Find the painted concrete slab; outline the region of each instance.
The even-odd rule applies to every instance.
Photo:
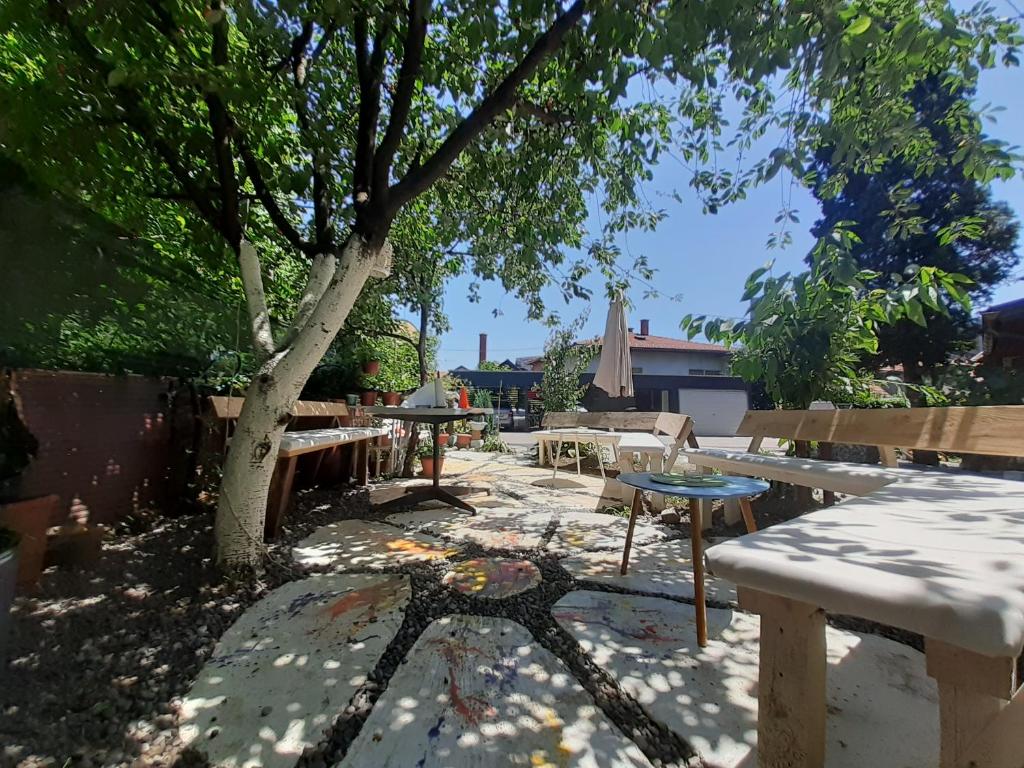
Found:
[[[538,585],[542,579],[541,573],[535,564],[527,560],[499,558],[478,558],[457,563],[442,579],[443,583],[461,593],[476,597],[495,599],[504,599],[528,590]]]
[[[757,617],[728,610],[708,609],[709,643],[703,650],[697,646],[693,606],[660,599],[581,591],[568,594],[553,607],[553,616],[577,639],[598,665],[610,672],[654,716],[690,741],[708,763],[725,768],[756,766],[756,738],[759,623]],[[830,768],[905,768],[938,764],[938,710],[935,683],[926,676],[923,655],[887,639],[828,628],[828,734],[826,765]]]
[[[612,585],[628,589],[690,599],[694,596],[690,539],[676,539],[631,547],[628,571],[625,576],[620,574],[622,550],[580,553],[563,559],[559,563],[577,579]],[[736,603],[736,588],[729,582],[705,576],[707,600],[725,603]]]
[[[449,507],[442,510],[421,510],[392,514],[387,517],[388,522],[419,532],[429,533],[456,541],[469,541],[489,548],[519,550],[534,549],[540,546],[551,519],[551,512],[535,512],[522,509],[488,509],[473,516],[463,512],[454,511]]]
[[[535,643],[526,628],[507,619],[455,616],[436,621],[424,632],[389,685],[340,764],[341,768],[490,768],[494,766],[545,766],[549,768],[618,768],[650,765],[641,752],[609,721],[559,660]]]
[[[555,551],[618,549],[620,553],[624,546],[628,522],[627,518],[594,512],[564,512],[559,515],[557,528],[549,546]],[[668,529],[652,525],[642,520],[638,520],[634,529],[633,546],[636,547],[666,539],[670,534]]]
[[[341,570],[363,570],[387,567],[412,562],[421,562],[448,558],[458,553],[458,548],[422,534],[405,531],[390,525],[359,520],[346,520],[320,527],[308,537],[297,544],[293,551],[294,558],[299,564],[309,566],[331,566]]]
[[[400,627],[411,592],[407,577],[399,575],[321,574],[281,586],[247,611],[222,637],[182,704],[182,741],[207,754],[211,764],[225,767],[293,766],[305,747],[315,744],[374,666]]]

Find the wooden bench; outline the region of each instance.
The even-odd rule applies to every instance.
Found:
[[[347,406],[342,403],[307,401],[297,401],[291,410],[290,427],[306,424],[321,427],[316,429],[289,430],[284,433],[278,451],[278,458],[269,491],[264,535],[268,540],[276,537],[288,506],[300,456],[316,453],[316,461],[311,470],[311,478],[315,480],[326,457],[346,445],[353,445],[353,465],[356,481],[360,486],[368,483],[368,462],[370,441],[385,435],[387,430],[375,427],[358,427],[342,425],[342,421],[350,418]],[[229,444],[232,424],[240,417],[244,398],[221,396],[209,397],[215,418],[225,421],[225,449]]]
[[[1020,688],[1021,653],[1024,648],[1024,482],[957,471],[924,471],[902,468],[877,468],[876,488],[861,487],[864,496],[708,548],[705,559],[710,573],[738,584],[740,607],[761,615],[758,739],[758,765],[820,768],[825,762],[826,704],[825,612],[855,616],[923,635],[927,673],[938,681],[941,768],[1020,768],[1024,763],[1024,695]],[[779,436],[969,453],[1019,455],[1024,452],[1024,406],[889,411],[768,413],[766,419],[744,419],[751,437]],[[721,466],[764,477],[799,474],[801,468],[758,455],[756,466],[731,459]],[[830,483],[829,462],[808,463],[802,484]],[[711,463],[703,450],[694,459]]]
[[[1018,456],[1024,453],[1024,406],[965,407],[861,410],[748,411],[737,430],[737,436],[752,438],[746,451],[688,447],[684,452],[689,462],[731,474],[751,476],[847,494],[862,496],[894,482],[898,477],[896,448],[940,451],[949,453]],[[765,438],[783,438],[824,443],[845,443],[878,447],[882,466],[807,458],[762,455],[758,453]],[[727,509],[727,522],[738,522],[738,513]],[[711,525],[710,515],[704,511],[703,527]]]

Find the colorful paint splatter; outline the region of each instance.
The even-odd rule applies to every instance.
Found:
[[[465,561],[457,564],[444,576],[443,583],[461,593],[477,597],[496,599],[504,599],[520,593],[537,586],[541,580],[540,570],[531,561],[494,558],[482,558]]]

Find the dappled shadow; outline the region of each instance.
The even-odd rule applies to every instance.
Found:
[[[394,566],[403,563],[435,560],[448,558],[458,553],[458,549],[427,535],[402,530],[388,524],[358,520],[345,520],[320,527],[312,534],[298,543],[293,550],[293,557],[297,563],[307,566],[325,566],[342,570],[359,569],[376,569]]]
[[[385,765],[425,768],[454,765],[540,765],[587,764],[603,766],[648,766],[640,750],[614,727],[560,661],[535,643],[526,628],[506,619],[454,615],[434,622],[423,633],[371,713],[340,765],[346,768],[378,768]]]
[[[590,592],[572,592],[561,599],[552,610],[555,619],[579,641],[597,665],[610,671],[625,691],[635,697],[652,715],[691,741],[709,766],[756,766],[759,624],[756,617],[713,608],[708,610],[709,645],[702,649],[697,645],[693,606],[659,599]],[[828,766],[835,768],[901,768],[908,765],[934,765],[938,762],[937,711],[934,683],[925,676],[923,656],[894,642],[828,629]]]
[[[743,585],[819,605],[831,612],[848,614],[895,626],[989,655],[1017,655],[1024,640],[1024,483],[959,473],[907,472],[898,483],[877,490],[864,498],[851,500],[719,545],[706,555],[714,573]]]
[[[531,512],[525,509],[514,509],[510,510],[491,508],[485,512],[472,516],[449,509],[423,510],[388,515],[387,522],[409,528],[414,531],[433,534],[454,541],[469,541],[489,548],[513,550],[533,549],[541,546],[552,519],[552,512]]]
[[[628,518],[593,512],[566,511],[558,514],[558,524],[549,546],[552,550],[585,550],[622,549],[624,545],[628,526]],[[637,522],[634,530],[633,545],[640,546],[667,538],[674,532],[662,526],[656,526],[641,520]]]
[[[408,577],[396,575],[322,574],[281,586],[249,610],[224,635],[182,704],[181,740],[216,764],[237,765],[255,763],[264,766],[292,766],[305,749],[316,744],[336,715],[362,683],[400,627],[411,592]]]

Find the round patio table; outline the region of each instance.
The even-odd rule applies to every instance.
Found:
[[[656,482],[653,478],[654,473],[620,473],[617,478],[624,485],[635,488],[620,571],[623,576],[627,573],[628,563],[635,523],[642,506],[642,492],[646,491],[689,499],[691,555],[694,581],[694,596],[698,641],[700,648],[707,645],[707,626],[704,581],[703,542],[701,536],[701,519],[700,502],[704,499],[738,499],[747,532],[752,534],[756,529],[749,501],[750,497],[768,490],[770,484],[763,480],[737,476],[719,475],[712,476],[725,484],[712,486],[689,486]]]

